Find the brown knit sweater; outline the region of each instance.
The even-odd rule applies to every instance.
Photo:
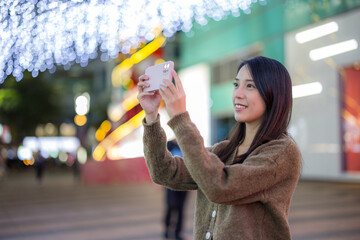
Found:
[[[144,151],[147,164],[153,181],[158,184],[177,190],[197,190],[194,226],[194,239],[233,240],[237,239],[246,240],[287,240],[291,239],[288,221],[288,214],[291,199],[299,178],[301,161],[300,153],[295,143],[288,137],[284,135],[281,139],[271,141],[255,149],[242,164],[232,164],[237,151],[224,163],[213,153],[214,149],[223,147],[226,142],[221,142],[210,148],[205,148],[203,141],[196,127],[191,121],[189,116],[186,112],[173,117],[167,124],[173,129],[184,157],[172,157],[171,153],[166,149],[166,135],[160,125],[159,116],[156,122],[148,124],[144,121]]]

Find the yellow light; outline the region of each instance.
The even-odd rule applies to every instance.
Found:
[[[126,92],[126,95],[122,103],[121,104],[122,107],[118,107],[115,109],[111,111],[112,115],[109,115],[110,119],[114,122],[118,121],[122,118],[125,113],[134,107],[139,104],[139,102],[137,98],[137,95],[138,93],[136,89],[134,89]]]
[[[101,141],[105,138],[106,134],[107,133],[102,130],[102,129],[98,129],[95,134],[95,136],[96,140],[100,142]]]
[[[156,27],[153,31],[153,32],[155,35],[156,36],[160,35],[163,29],[162,27]]]
[[[27,159],[23,160],[23,163],[27,166],[33,165],[35,162],[34,157],[30,158],[32,159]]]
[[[122,86],[126,89],[131,89],[134,85],[134,83],[132,79],[131,80],[131,76],[126,76],[122,82]]]
[[[121,83],[124,78],[123,76],[133,65],[138,63],[143,60],[149,56],[163,45],[166,39],[166,37],[162,34],[157,37],[151,42],[146,45],[141,49],[135,53],[129,58],[126,59],[114,68],[112,72],[112,83],[114,87],[119,87],[123,83]],[[154,31],[157,32],[156,28]]]
[[[81,126],[85,125],[87,121],[87,117],[84,115],[76,115],[74,118],[74,123],[79,126]]]
[[[105,120],[105,122],[104,120],[97,131],[96,130],[95,136],[96,140],[100,142],[101,141],[105,138],[106,134],[110,131],[111,127],[111,122],[107,120]]]
[[[160,64],[165,62],[165,60],[160,58],[156,60],[154,64],[155,65]]]
[[[143,48],[136,53],[131,56],[130,59],[133,64],[137,63],[141,61],[150,55],[162,46],[166,39],[166,38],[164,35],[160,35],[160,36],[156,38],[151,42]]]
[[[129,125],[134,129],[141,125],[142,121],[142,120],[145,116],[145,112],[143,111],[142,111],[136,115],[131,119],[129,121]]]
[[[120,65],[120,67],[121,67],[127,70],[128,69],[130,69],[133,65],[133,63],[130,58],[128,58],[124,60]]]
[[[145,113],[143,110],[140,112],[125,123],[120,126],[108,136],[114,142],[116,142],[120,140],[130,133],[141,124],[142,119],[145,117]]]
[[[103,121],[103,122],[100,127],[103,131],[107,132],[111,129],[111,125],[110,121],[107,120]]]
[[[128,111],[134,107],[139,104],[139,102],[137,98],[137,92],[133,92],[132,95],[131,95],[125,99],[124,100],[122,103],[122,105],[125,111]]]
[[[112,142],[116,142],[118,138],[120,141],[120,139],[129,134],[130,134],[133,129],[131,128],[129,128],[128,124],[124,124],[119,127],[109,136],[112,141]]]
[[[118,87],[122,85],[121,84],[123,77],[126,73],[133,65],[133,64],[130,60],[130,58],[127,58],[113,69],[111,79],[112,77],[112,83],[114,87]]]
[[[120,126],[116,129],[110,134],[101,142],[99,144],[95,149],[93,153],[93,158],[98,161],[100,161],[103,157],[106,151],[112,147],[112,145],[119,141],[123,138],[129,134],[140,125],[142,120],[145,116],[145,112],[143,110],[137,114],[125,123]]]
[[[104,148],[102,146],[98,145],[95,149],[93,153],[93,156],[94,160],[99,161],[101,161],[103,156],[105,152]]]

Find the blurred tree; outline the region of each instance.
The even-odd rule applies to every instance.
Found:
[[[0,121],[8,125],[9,125],[13,139],[13,143],[17,144],[21,143],[23,137],[27,136],[34,135],[36,126],[40,124],[51,122],[57,125],[61,120],[61,108],[57,100],[60,96],[60,91],[55,91],[51,84],[43,78],[41,74],[38,77],[34,78],[28,73],[24,73],[24,77],[19,83],[12,77],[7,78],[4,83],[0,85]]]

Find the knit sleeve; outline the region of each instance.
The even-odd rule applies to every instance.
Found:
[[[186,167],[184,163],[182,158],[178,156],[173,157],[166,147],[167,140],[165,132],[160,125],[160,116],[158,115],[157,121],[150,123],[146,123],[145,119],[143,120],[144,132],[143,138],[144,150],[144,154],[145,158],[152,180],[156,183],[167,187],[176,190],[192,190],[197,189],[197,186],[193,180]]]
[[[278,140],[274,140],[257,148],[242,164],[225,165],[214,153],[208,152],[204,146],[203,140],[196,127],[191,121],[188,113],[183,113],[172,118],[168,124],[173,130],[176,136],[184,157],[184,161],[191,176],[210,201],[222,204],[239,204],[260,201],[266,201],[268,191],[275,188],[283,182],[289,180],[289,189],[294,187],[294,182],[297,182],[300,170],[300,154],[296,145],[288,137]]]

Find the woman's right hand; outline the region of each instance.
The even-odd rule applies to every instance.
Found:
[[[144,91],[144,87],[145,88],[150,86],[148,82],[149,78],[147,75],[142,75],[139,77],[139,81],[137,85],[138,91],[138,95],[137,97],[139,101],[141,106],[145,112],[145,116],[147,124],[148,123],[150,123],[156,120],[158,113],[159,107],[161,103],[162,97],[159,92],[158,90],[154,91]]]

